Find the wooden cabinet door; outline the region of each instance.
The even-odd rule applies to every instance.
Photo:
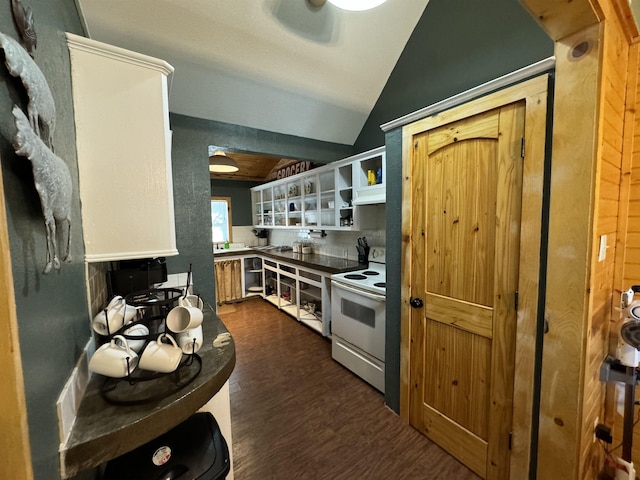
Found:
[[[420,244],[412,263],[411,279],[413,297],[421,296],[424,307],[411,309],[410,423],[484,478],[507,478],[509,469],[509,447],[512,410],[516,320],[515,302],[518,278],[522,176],[521,144],[524,133],[524,101],[485,112],[414,135],[412,169],[416,187],[413,191],[412,216],[424,216],[413,224],[425,225],[425,232],[412,232],[412,245]]]

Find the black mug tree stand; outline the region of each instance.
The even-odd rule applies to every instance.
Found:
[[[202,359],[196,352],[196,339],[194,338],[191,347],[191,353],[183,353],[183,357],[176,370],[170,373],[163,373],[132,369],[130,365],[130,357],[126,357],[127,365],[127,375],[122,378],[115,378],[107,377],[99,390],[107,402],[118,405],[134,405],[157,401],[177,392],[191,383],[200,373],[202,366]],[[127,329],[139,324],[145,325],[149,330],[149,335],[132,335],[120,333],[127,341],[133,340],[146,342],[137,354],[141,357],[150,341],[165,336],[173,336],[166,326],[166,317],[169,311],[174,307],[182,293],[179,289],[169,288],[161,288],[135,292],[127,296],[125,305],[130,305],[134,307],[143,307],[143,316],[127,325]],[[105,315],[107,327],[107,335],[104,343],[111,340],[117,332],[110,332],[106,308]],[[146,317],[147,312],[152,314]]]

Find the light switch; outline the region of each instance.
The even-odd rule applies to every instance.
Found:
[[[607,235],[602,235],[600,238],[599,252],[598,261],[601,262],[605,260],[606,258],[606,251],[608,247],[607,244]]]

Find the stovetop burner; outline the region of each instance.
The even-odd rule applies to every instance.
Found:
[[[385,253],[384,247],[373,247],[370,252],[370,256],[368,265],[360,265],[361,270],[352,270],[342,273],[338,273],[331,275],[331,281],[346,285],[366,292],[375,294],[382,298],[386,293],[386,282]]]
[[[346,273],[345,278],[352,280],[365,280],[367,277],[365,275],[359,274],[347,274]]]

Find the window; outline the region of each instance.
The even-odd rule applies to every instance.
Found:
[[[222,243],[228,240],[230,243],[232,240],[231,217],[231,197],[211,197],[212,238],[213,243]]]

